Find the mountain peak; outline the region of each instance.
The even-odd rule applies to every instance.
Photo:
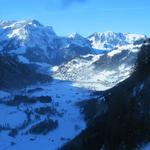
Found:
[[[53,45],[53,41],[56,37],[57,36],[53,30],[54,29],[50,26],[45,26],[41,24],[36,20],[31,20],[30,18],[30,20],[12,21],[2,20],[0,23],[0,29],[1,33],[2,33],[0,37],[0,41],[8,40],[8,41],[12,39],[16,41],[16,42],[13,43],[17,46],[17,43],[22,46],[29,47],[37,47],[46,49],[47,45],[50,47],[54,46]]]
[[[75,32],[71,34],[67,37],[74,39],[81,38],[85,38],[83,37],[79,34],[76,32]]]
[[[75,32],[75,33],[70,34],[68,37],[71,41],[71,44],[73,44],[83,47],[91,47],[91,45],[90,41],[86,38]]]
[[[105,31],[103,32],[96,32],[96,34],[103,34],[108,35],[112,35],[116,34],[116,32],[110,31]]]
[[[42,26],[40,22],[39,21],[34,19],[32,19],[24,21],[29,24],[40,26]]]

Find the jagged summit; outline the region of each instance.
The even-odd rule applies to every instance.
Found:
[[[86,38],[75,32],[71,34],[67,37],[71,40],[71,43],[82,47],[91,47],[91,42]]]
[[[87,38],[84,37],[78,33],[74,33],[70,35],[65,37],[61,37],[56,34],[51,26],[45,26],[36,20],[30,20],[14,21],[10,21],[4,20],[0,22],[0,52],[5,52],[17,55],[22,55],[30,61],[36,61],[40,60],[44,61],[61,63],[65,60],[67,61],[73,58],[81,56],[79,55],[96,54],[104,53],[108,50],[113,50],[117,47],[130,45],[132,48],[135,42],[138,44],[138,45],[143,42],[146,37],[147,36],[134,34],[117,33],[109,31],[102,33],[95,33]],[[139,43],[138,40],[142,40]]]
[[[93,47],[97,49],[109,49],[107,50],[114,49],[116,47],[117,47],[129,44],[134,44],[135,41],[140,41],[138,40],[146,39],[146,36],[144,35],[137,34],[125,33],[117,32],[107,31],[105,32],[97,32],[89,36],[88,38],[92,43]]]
[[[72,38],[81,38],[82,37],[79,33],[75,32],[71,34],[67,37]]]

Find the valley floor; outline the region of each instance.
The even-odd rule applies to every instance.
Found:
[[[91,95],[90,91],[82,88],[78,88],[74,86],[73,86],[71,82],[65,81],[54,80],[52,83],[46,84],[30,87],[29,88],[22,91],[24,94],[24,92],[29,90],[33,90],[34,92],[30,93],[25,93],[32,97],[45,96],[50,96],[52,97],[52,101],[50,105],[54,107],[61,115],[57,115],[51,116],[51,119],[59,121],[58,122],[58,127],[52,131],[51,131],[46,135],[35,135],[28,133],[27,132],[31,126],[31,125],[20,131],[16,137],[11,137],[8,135],[8,131],[1,131],[0,134],[0,149],[3,150],[39,150],[43,149],[44,150],[54,150],[58,148],[81,132],[85,127],[86,126],[79,109],[75,104],[75,103],[83,100],[90,99]],[[35,103],[37,104],[29,105],[21,105],[18,110],[17,106],[11,107],[13,106],[6,106],[2,104],[1,103],[0,108],[3,113],[0,113],[0,118],[4,118],[2,119],[0,120],[0,124],[9,124],[13,126],[18,125],[21,121],[26,119],[23,113],[24,109],[32,110],[39,107],[48,105],[49,104],[45,104]],[[39,119],[41,120],[46,118],[46,116],[43,116]],[[34,91],[34,89],[38,89],[43,89],[38,91]],[[32,125],[37,123],[33,121]],[[8,119],[10,120],[6,119],[5,118],[10,118]],[[13,115],[11,114],[14,113]]]

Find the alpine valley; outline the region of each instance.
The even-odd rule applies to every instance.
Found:
[[[52,27],[43,25],[36,20],[8,21],[3,21],[0,21],[0,142],[0,150],[55,150],[59,149],[66,150],[142,150],[149,148],[150,136],[150,102],[149,100],[150,94],[149,90],[150,82],[149,76],[150,72],[150,39],[145,35],[126,33],[117,33],[110,31],[101,33],[97,32],[92,34],[87,37],[84,37],[77,33],[62,37],[57,35],[54,31]]]

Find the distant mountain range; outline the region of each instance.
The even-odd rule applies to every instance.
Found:
[[[60,64],[71,59],[81,55],[100,53],[102,51],[111,50],[121,46],[134,45],[141,44],[147,37],[144,35],[121,33],[108,32],[100,33],[95,33],[90,36],[86,38],[76,33],[74,33],[67,37],[61,37],[56,35],[51,26],[44,26],[35,20],[24,20],[22,21],[0,21],[0,53],[8,53],[17,56],[19,60],[25,63],[29,63],[42,62],[50,64]]]
[[[136,57],[135,58],[136,53],[141,46],[144,41],[148,36],[144,35],[125,33],[117,33],[109,31],[101,33],[97,32],[87,37],[83,37],[77,33],[74,33],[68,36],[64,37],[59,36],[54,32],[52,27],[42,25],[36,20],[25,20],[21,21],[0,21],[0,52],[2,55],[6,54],[14,57],[21,63],[30,65],[34,65],[39,68],[38,71],[46,73],[50,73],[49,67],[58,66],[51,70],[54,70],[53,76],[59,79],[64,79],[76,81],[80,82],[81,81],[86,83],[87,78],[91,86],[91,82],[102,82],[102,89],[109,88],[120,81],[128,76],[135,61]],[[100,80],[103,79],[103,81]],[[95,89],[95,83],[94,86]]]
[[[142,40],[147,38],[146,35],[133,34],[127,33],[116,33],[111,31],[107,31],[109,32],[99,33],[97,32],[88,37],[88,38],[92,43],[92,47],[98,49],[102,49],[111,50],[118,47],[122,46],[131,45],[141,44],[144,41]]]

